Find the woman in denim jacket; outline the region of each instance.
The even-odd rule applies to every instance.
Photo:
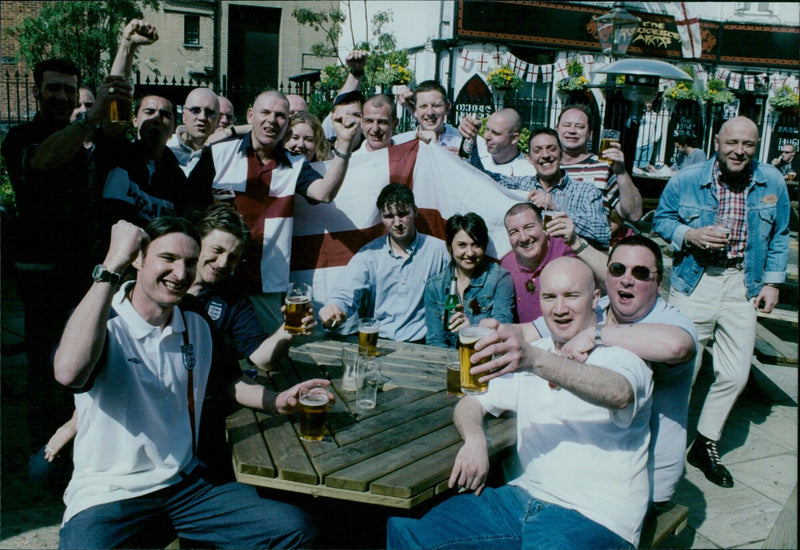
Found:
[[[503,323],[513,323],[514,293],[513,283],[510,273],[486,257],[485,252],[489,239],[486,224],[480,216],[472,212],[465,215],[455,215],[448,219],[445,226],[447,250],[452,258],[448,268],[427,280],[424,297],[427,334],[426,344],[444,347],[455,347],[457,342],[457,332],[463,327],[478,323],[482,319],[492,317]],[[448,332],[444,330],[444,306],[449,290],[451,278],[456,275],[460,308],[450,319]]]

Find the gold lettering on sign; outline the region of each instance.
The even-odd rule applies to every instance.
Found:
[[[667,30],[664,23],[648,21],[643,21],[631,43],[632,44],[640,42],[649,47],[656,47],[665,49],[669,48],[674,41],[680,44],[680,38],[678,33]]]

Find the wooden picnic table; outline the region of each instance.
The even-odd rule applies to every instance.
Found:
[[[227,435],[232,448],[234,469],[237,480],[243,483],[332,498],[409,509],[446,490],[451,468],[462,441],[452,422],[453,411],[458,399],[446,393],[446,362],[458,359],[456,350],[380,339],[378,347],[385,379],[374,410],[361,412],[355,405],[355,392],[344,392],[341,386],[342,370],[341,354],[344,347],[357,347],[355,342],[301,337],[295,340],[284,367],[259,380],[279,391],[301,380],[316,377],[330,378],[336,399],[327,416],[328,435],[320,442],[300,440],[297,417],[277,417],[244,408],[227,419]],[[491,456],[514,445],[516,440],[515,421],[511,415],[487,420]]]

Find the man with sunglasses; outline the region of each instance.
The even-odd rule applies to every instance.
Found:
[[[585,262],[607,290],[607,295],[601,298],[597,309],[598,325],[577,335],[564,345],[562,354],[584,362],[589,354],[599,344],[623,347],[648,362],[653,371],[654,386],[652,411],[650,420],[651,436],[648,467],[651,489],[651,512],[657,512],[670,499],[683,474],[688,416],[688,409],[697,336],[693,323],[659,296],[663,272],[662,254],[657,244],[644,236],[631,236],[623,239],[613,248],[609,256],[591,247],[582,247],[576,254]],[[544,319],[540,317],[533,322],[515,326],[525,341],[532,342],[550,334]],[[574,251],[580,246],[572,227],[550,235],[561,236]]]
[[[187,178],[199,160],[204,145],[209,136],[217,130],[218,123],[220,116],[220,102],[218,96],[208,88],[195,88],[186,97],[182,115],[183,125],[178,127],[167,144],[177,159]]]
[[[705,399],[697,426],[698,434],[687,456],[688,462],[701,470],[709,481],[722,487],[733,487],[732,475],[720,462],[717,444],[729,413],[748,380],[755,339],[756,311],[770,313],[778,301],[778,285],[785,280],[789,251],[789,200],[786,185],[778,169],[754,159],[759,139],[757,125],[743,116],[725,121],[715,139],[717,155],[704,163],[688,167],[671,178],[662,193],[654,219],[654,231],[673,245],[674,254],[669,302],[695,322],[699,336],[699,346],[695,364],[695,379],[701,365],[703,348],[713,339],[713,367],[715,378]]]

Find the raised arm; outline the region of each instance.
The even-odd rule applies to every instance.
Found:
[[[623,219],[635,222],[641,218],[643,211],[643,200],[641,194],[635,185],[630,175],[625,168],[624,157],[621,147],[618,143],[612,143],[610,148],[603,151],[603,157],[607,158],[613,161],[612,169],[616,178],[619,192],[619,202],[617,206],[617,210]]]
[[[329,163],[324,177],[314,181],[308,186],[307,196],[320,202],[328,203],[334,200],[344,180],[352,150],[356,143],[358,134],[360,130],[360,123],[358,118],[350,115],[344,115],[340,112],[333,118],[333,122],[337,137],[335,155]]]
[[[129,79],[132,75],[132,67],[138,47],[145,45],[151,44],[158,40],[158,34],[156,28],[150,24],[138,19],[134,19],[129,22],[123,31],[119,46],[112,64],[111,75],[122,76]]]
[[[89,378],[101,355],[105,340],[112,299],[116,289],[112,284],[105,282],[95,282],[69,318],[56,351],[54,359],[54,372],[57,381],[66,386],[82,388]],[[121,220],[112,227],[109,249],[103,263],[107,270],[116,273],[121,273],[134,261],[147,237],[146,233],[136,225]]]
[[[484,487],[489,468],[488,446],[486,437],[483,427],[483,418],[486,413],[479,401],[474,396],[466,396],[459,401],[454,412],[454,424],[464,440],[464,444],[457,454],[448,484],[450,488],[457,487],[474,491],[478,496]]]

